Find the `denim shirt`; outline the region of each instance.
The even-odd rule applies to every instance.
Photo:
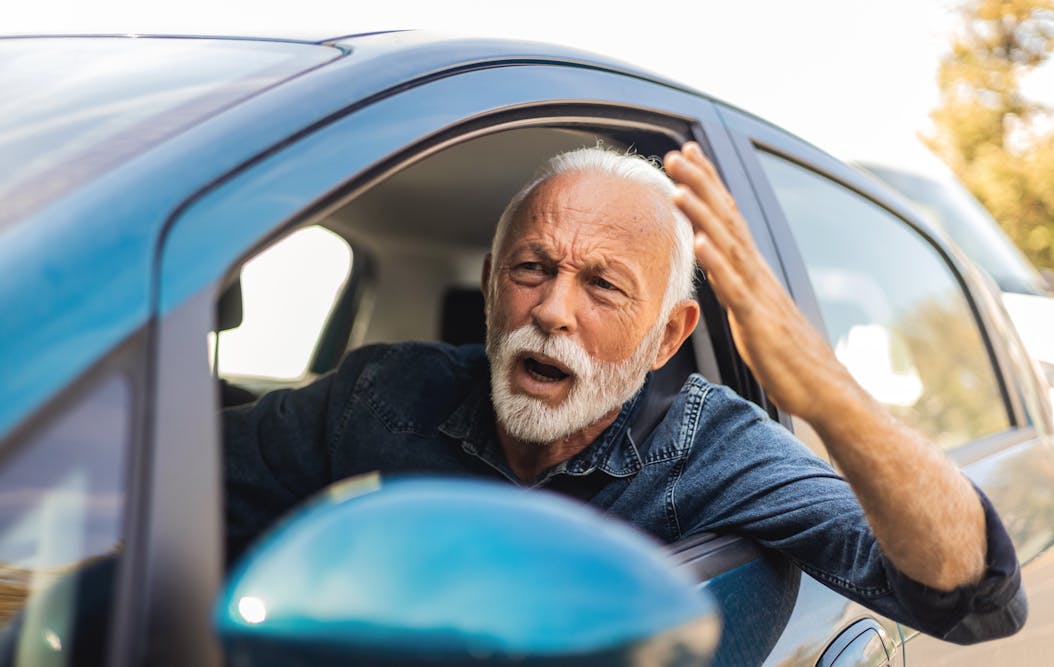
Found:
[[[1024,623],[1025,609],[1016,555],[995,511],[981,492],[988,528],[988,570],[980,584],[941,594],[907,578],[885,559],[848,483],[757,406],[693,373],[675,398],[665,415],[647,434],[635,433],[633,423],[647,386],[625,404],[615,420],[592,445],[526,484],[575,496],[667,543],[704,531],[743,535],[780,552],[813,577],[847,597],[893,619],[948,640],[966,642],[1008,634]],[[224,411],[225,471],[229,555],[234,555],[279,516],[332,481],[370,471],[486,477],[522,485],[503,457],[497,438],[489,390],[489,369],[482,347],[410,343],[363,347],[350,353],[338,370],[301,389],[272,392],[252,405]]]

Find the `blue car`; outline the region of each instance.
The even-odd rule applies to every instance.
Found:
[[[11,664],[393,664],[433,655],[435,665],[494,660],[519,664],[917,665],[1046,664],[1054,645],[1054,442],[1047,386],[1017,337],[990,282],[884,186],[779,128],[692,89],[622,63],[556,46],[399,32],[303,40],[128,36],[2,38],[0,42],[0,509],[0,662]],[[225,566],[219,407],[251,401],[271,389],[302,385],[334,368],[346,351],[367,343],[409,340],[480,341],[483,334],[478,275],[503,204],[546,158],[561,150],[599,143],[659,156],[691,139],[702,144],[736,199],[762,252],[807,317],[866,389],[944,450],[994,502],[1016,546],[1031,606],[1030,621],[1013,637],[972,647],[954,646],[904,627],[841,597],[780,556],[735,535],[706,535],[663,547],[562,499],[445,479],[354,479],[309,502],[228,572]],[[700,326],[655,382],[674,388],[695,371],[755,402],[823,457],[828,455],[808,426],[772,405],[735,350],[723,310],[703,283]],[[489,569],[500,604],[484,615],[456,594],[465,569],[436,551],[437,534],[453,535]],[[553,628],[544,597],[529,593],[560,562],[564,577],[585,587],[555,603],[578,611]],[[361,590],[362,579],[400,583],[371,605],[369,613],[325,605],[326,592]],[[390,549],[357,562],[317,527],[331,521]],[[551,526],[549,541],[524,542],[492,521],[502,507]],[[617,582],[633,581],[637,594],[600,623],[592,605]],[[677,655],[659,641],[690,625]],[[535,545],[538,556],[525,563],[504,557]],[[446,523],[429,523],[427,510],[445,511]]]

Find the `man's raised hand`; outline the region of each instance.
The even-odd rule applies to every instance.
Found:
[[[811,421],[821,416],[823,401],[818,399],[824,393],[858,389],[825,340],[810,326],[763,259],[733,198],[721,181],[715,169],[696,142],[688,142],[681,150],[668,153],[664,161],[665,170],[679,186],[673,200],[693,225],[695,255],[720,303],[725,307],[737,348],[771,399],[783,409]]]

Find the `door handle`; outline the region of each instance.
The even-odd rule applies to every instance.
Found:
[[[865,619],[855,623],[841,633],[828,647],[816,663],[817,667],[890,667],[889,656],[883,637],[884,633],[878,623],[870,619]]]

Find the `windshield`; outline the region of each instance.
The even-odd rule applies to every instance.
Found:
[[[917,210],[933,224],[942,229],[960,246],[970,258],[990,274],[1002,291],[1046,296],[1047,288],[1044,279],[1006,235],[991,216],[976,199],[956,181],[939,181],[895,169],[866,165],[867,169],[917,205]]]
[[[22,217],[230,104],[294,74],[339,56],[340,52],[329,47],[295,43],[222,39],[99,37],[66,37],[58,38],[0,38],[0,150],[0,225]]]

